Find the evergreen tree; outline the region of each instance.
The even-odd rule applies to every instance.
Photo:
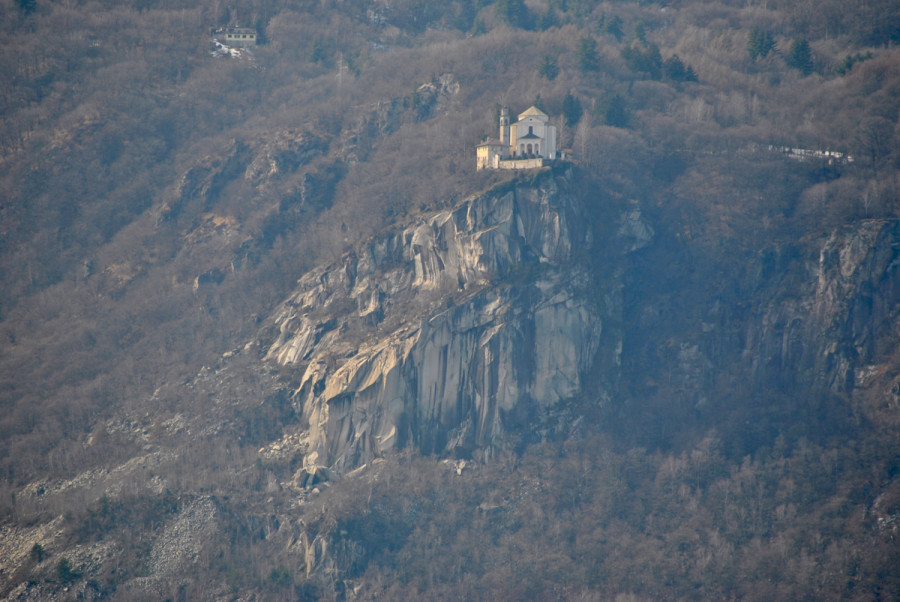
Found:
[[[685,77],[685,81],[693,82],[697,82],[698,78],[696,74],[691,65],[687,65],[686,70]]]
[[[325,58],[325,51],[319,39],[317,39],[312,41],[309,53],[309,58],[310,62],[315,63],[320,63],[324,62]]]
[[[45,551],[43,547],[40,543],[35,543],[30,551],[30,555],[33,560],[39,563],[42,562],[45,556]]]
[[[754,27],[749,34],[748,44],[747,48],[751,59],[764,58],[774,49],[775,43],[772,34],[757,27]]]
[[[595,0],[567,0],[565,3],[568,10],[572,12],[577,19],[584,19],[590,12],[595,4]]]
[[[559,68],[557,63],[557,59],[552,55],[548,54],[544,55],[539,66],[539,75],[549,81],[553,81],[559,74]]]
[[[599,71],[600,67],[600,63],[596,49],[597,45],[596,41],[593,37],[587,36],[580,39],[576,55],[577,63],[579,68],[582,72]]]
[[[17,4],[19,8],[23,13],[28,14],[33,13],[36,9],[36,0],[17,0]]]
[[[812,56],[809,44],[807,40],[802,38],[796,38],[792,43],[787,58],[787,64],[792,67],[799,70],[805,76],[813,72],[813,63]]]
[[[552,6],[548,6],[547,10],[539,16],[537,17],[535,27],[538,31],[544,31],[559,24],[556,14]]]
[[[598,30],[604,34],[613,36],[618,41],[620,41],[624,35],[623,24],[622,18],[617,15],[607,17],[603,15],[598,26]]]
[[[66,557],[59,560],[56,569],[57,579],[62,584],[68,584],[80,578],[81,574],[74,570],[70,562]]]
[[[568,93],[563,101],[562,110],[566,125],[571,127],[577,125],[582,117],[583,109],[579,100],[572,94]]]
[[[677,55],[673,55],[663,63],[663,72],[665,77],[670,80],[680,82],[697,80],[696,75],[690,65],[685,65]]]
[[[663,63],[659,47],[653,44],[645,48],[636,41],[630,45],[625,47],[621,52],[622,57],[629,69],[634,72],[644,74],[651,79],[657,80],[661,79],[663,71]]]
[[[499,0],[495,8],[497,17],[502,21],[512,26],[527,29],[528,15],[524,0]]]
[[[675,81],[683,81],[686,71],[685,65],[682,62],[677,55],[673,55],[663,63],[663,71],[666,78]]]
[[[458,29],[465,32],[471,30],[473,26],[477,12],[472,0],[463,0],[457,4],[454,19],[454,26]]]
[[[607,93],[596,102],[594,109],[594,119],[595,123],[623,128],[628,127],[630,117],[627,102],[621,95],[614,93]]]
[[[873,53],[870,51],[864,54],[858,52],[854,55],[847,55],[840,65],[838,66],[837,70],[841,75],[845,75],[850,72],[855,64],[873,58]]]
[[[632,33],[632,40],[638,40],[642,45],[647,45],[646,28],[643,22],[638,22],[635,27]]]

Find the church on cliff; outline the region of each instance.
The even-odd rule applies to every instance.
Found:
[[[556,127],[550,123],[548,115],[533,105],[518,116],[517,122],[510,124],[510,113],[508,107],[502,107],[499,120],[499,139],[488,139],[476,147],[477,170],[486,169],[529,169],[543,166],[546,160],[553,160],[557,158],[557,150]]]

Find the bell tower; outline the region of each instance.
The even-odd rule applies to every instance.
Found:
[[[510,145],[510,115],[508,107],[503,106],[500,111],[499,125],[500,133],[499,131],[500,142],[505,145]]]

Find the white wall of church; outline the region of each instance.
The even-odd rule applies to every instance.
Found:
[[[542,166],[544,159],[554,160],[559,156],[557,152],[557,134],[556,127],[550,123],[548,116],[535,107],[531,107],[524,113],[520,114],[517,122],[508,125],[508,109],[503,109],[500,121],[500,139],[486,142],[478,146],[476,156],[477,169],[493,168],[506,169],[529,169]]]
[[[556,127],[552,125],[547,125],[545,138],[547,151],[545,156],[550,159],[556,159],[557,154],[556,153],[557,144],[556,139]]]
[[[539,155],[553,160],[556,156],[556,127],[536,116],[526,116],[511,127],[512,131],[511,149],[516,150],[516,156],[529,155]],[[538,138],[527,137],[529,133]]]

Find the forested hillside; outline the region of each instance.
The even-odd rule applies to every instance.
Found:
[[[0,597],[12,599],[893,599],[899,597],[897,530],[900,526],[900,359],[896,347],[900,309],[900,125],[900,11],[893,0],[807,1],[378,0],[116,1],[1,0],[0,96]],[[558,356],[496,377],[535,403],[497,409],[491,437],[466,436],[468,415],[442,430],[400,414],[371,419],[398,429],[388,445],[361,427],[383,406],[352,406],[372,379],[347,380],[335,394],[329,380],[381,343],[439,329],[474,320],[473,348],[509,326],[509,347],[547,344]],[[500,105],[519,113],[534,104],[551,116],[568,159],[536,172],[475,171],[475,145],[496,133]],[[421,252],[425,230],[443,271],[446,248],[479,241],[478,278],[437,286],[397,258]],[[255,28],[259,45],[231,49],[213,41],[210,32],[225,25]],[[348,422],[325,428],[336,462],[312,458],[317,428],[343,412]],[[305,328],[314,350],[294,361],[280,345]],[[402,363],[409,391],[428,379],[426,364]],[[543,333],[585,338],[577,354]],[[449,216],[455,221],[457,242],[441,234]],[[356,304],[363,288],[377,312]],[[527,380],[553,372],[552,386]]]

